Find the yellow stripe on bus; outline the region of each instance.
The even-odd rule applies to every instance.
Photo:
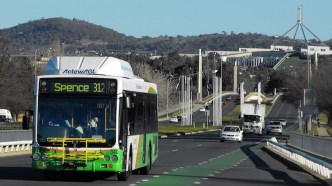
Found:
[[[139,135],[138,142],[137,152],[136,157],[135,169],[137,169],[138,165],[140,150],[140,145],[141,135]]]

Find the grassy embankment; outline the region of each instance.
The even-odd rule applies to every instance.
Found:
[[[326,129],[329,135],[332,136],[332,127],[327,124],[328,122],[328,118],[326,114],[320,113],[318,116],[319,120],[320,118],[321,123],[322,123],[324,124],[320,126],[324,126]]]
[[[326,114],[322,113],[321,112],[318,116],[319,120],[320,118],[321,125],[323,128],[324,126],[331,137],[332,135],[332,127],[328,125],[327,126],[328,120],[328,118]],[[308,133],[308,135],[314,136],[318,136],[317,124],[316,126],[316,124],[312,124],[312,128]],[[296,133],[300,133],[300,130],[298,129],[295,130]]]

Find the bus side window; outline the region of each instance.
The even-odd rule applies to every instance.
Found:
[[[128,135],[130,135],[134,134],[134,126],[136,110],[135,105],[135,98],[136,97],[132,96],[130,98],[130,103],[126,103],[126,104],[130,104],[130,105],[129,109],[127,106],[128,114]],[[128,100],[127,98],[126,102]]]

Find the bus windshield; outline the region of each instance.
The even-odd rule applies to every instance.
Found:
[[[56,97],[40,96],[38,103],[37,133],[37,140],[39,144],[47,143],[49,138],[87,138],[106,139],[106,146],[114,146],[116,135],[116,99],[105,98],[97,97],[99,98],[89,97]]]

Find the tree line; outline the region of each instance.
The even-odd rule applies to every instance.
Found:
[[[32,55],[37,49],[40,54],[45,56],[53,54],[57,46],[53,45],[57,40],[64,48],[64,55],[96,55],[96,50],[98,55],[108,56],[116,53],[121,54],[128,52],[133,52],[148,55],[154,54],[161,55],[168,55],[169,52],[186,53],[197,53],[199,48],[204,51],[213,50],[236,51],[241,47],[262,48],[269,48],[272,43],[279,45],[289,45],[293,46],[297,49],[306,46],[302,41],[294,40],[287,38],[278,38],[256,33],[243,33],[235,34],[234,32],[228,33],[224,32],[211,34],[207,34],[195,36],[168,36],[166,35],[152,38],[148,36],[137,38],[119,33],[111,29],[90,23],[83,20],[75,19],[53,18],[30,21],[10,28],[0,30],[5,33],[11,38],[12,42],[9,49],[12,54],[19,54]],[[332,40],[324,42],[328,45],[332,47]],[[317,40],[310,40],[311,43],[319,44]]]
[[[193,95],[197,94],[198,56],[190,57],[180,56],[178,52],[173,51],[154,59],[150,59],[149,56],[133,52],[129,53],[114,53],[113,56],[130,62],[133,68],[135,74],[150,82],[158,84],[159,100],[158,98],[159,111],[165,110],[167,97],[170,101],[170,105],[176,105],[177,103],[179,94],[177,89],[179,82],[179,77],[183,75],[192,77],[193,83],[192,87]],[[13,113],[17,113],[21,111],[33,109],[33,93],[34,79],[35,75],[41,74],[43,69],[35,68],[35,62],[33,57],[16,57],[11,55],[10,47],[13,40],[4,33],[0,33],[0,90],[1,94],[0,107],[10,109]],[[271,94],[276,87],[279,91],[283,88],[288,88],[288,92],[287,101],[292,103],[298,107],[300,99],[303,97],[303,89],[307,88],[307,66],[305,61],[300,61],[301,65],[291,68],[276,70],[265,68],[249,68],[245,71],[241,71],[238,82],[245,82],[245,89],[249,92],[254,90],[255,86],[258,82],[262,82],[262,91],[267,94]],[[330,101],[329,96],[332,90],[331,77],[332,60],[331,56],[319,56],[319,64],[312,72],[311,88],[316,89],[317,95],[317,104],[320,109],[328,114],[330,119],[332,118],[332,102]],[[223,90],[233,90],[233,65],[229,63],[222,63],[219,54],[210,54],[203,59],[203,96],[213,91],[212,80],[213,72],[217,71],[216,76],[220,75],[222,69],[223,83]]]

